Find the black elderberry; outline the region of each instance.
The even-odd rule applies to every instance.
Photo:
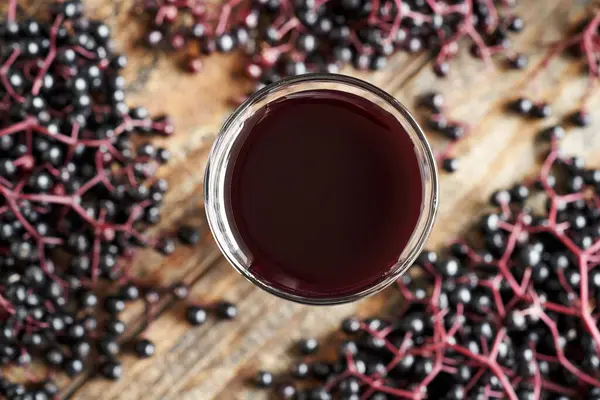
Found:
[[[155,289],[151,289],[146,291],[144,294],[144,300],[149,304],[155,304],[160,300],[161,296],[159,292]]]
[[[144,221],[149,224],[153,225],[157,224],[160,220],[160,209],[157,207],[152,206],[154,207],[149,207],[145,210],[144,215]]]
[[[600,391],[597,387],[593,387],[589,389],[589,393],[587,395],[587,399],[591,400],[595,400],[600,399]],[[557,399],[560,400],[564,400],[562,399]],[[564,396],[565,398],[567,397],[565,396]]]
[[[182,225],[179,229],[178,234],[178,238],[184,243],[188,245],[195,245],[200,242],[201,237],[200,230],[197,228],[187,225]]]
[[[533,107],[533,103],[528,99],[524,98],[518,98],[513,104],[513,109],[518,113],[522,115],[525,115],[530,113]]]
[[[360,385],[358,380],[354,378],[346,378],[341,381],[338,388],[339,388],[341,394],[348,396],[346,395],[358,394],[360,391]]]
[[[511,189],[510,194],[511,200],[515,202],[522,202],[526,200],[529,196],[529,188],[526,186],[521,184],[517,184]]]
[[[386,394],[379,392],[377,393],[375,393],[371,398],[371,400],[389,400],[389,398]]]
[[[311,10],[304,10],[297,13],[297,15],[298,19],[306,26],[311,28],[315,26],[318,20],[318,16],[317,13]]]
[[[162,240],[161,240],[157,247],[156,247],[158,251],[165,255],[169,255],[173,253],[175,250],[175,244],[173,240],[166,238]]]
[[[263,388],[267,388],[272,386],[274,380],[273,376],[270,372],[266,371],[258,371],[256,375],[255,380],[257,386]]]
[[[490,203],[496,206],[499,206],[508,204],[511,200],[510,192],[506,190],[498,190],[494,192],[493,192],[490,198]]]
[[[533,117],[542,119],[543,118],[547,118],[551,116],[552,114],[552,109],[550,105],[546,103],[540,103],[538,104],[534,104],[531,108],[530,112]]]
[[[121,321],[117,319],[112,319],[106,322],[106,332],[117,337],[121,335],[125,332],[126,328],[126,325]]]
[[[90,353],[92,348],[91,347],[90,343],[84,340],[76,343],[71,346],[71,352],[72,350],[74,356],[78,358],[83,359],[87,358]]]
[[[27,392],[26,388],[21,384],[8,384],[5,390],[5,392],[8,397],[9,398],[14,399],[12,398],[17,399],[22,398],[26,396]]]
[[[221,301],[223,302],[218,303],[216,307],[217,315],[223,319],[231,320],[235,318],[236,318],[238,311],[236,306],[232,303],[225,301]]]
[[[128,59],[126,55],[120,54],[113,56],[111,60],[110,61],[110,66],[115,69],[118,70],[122,69],[126,67],[128,63]]]
[[[451,293],[450,300],[455,304],[469,304],[471,301],[472,297],[471,292],[467,287],[463,286],[459,286]]]
[[[175,284],[171,287],[171,290],[176,299],[182,300],[188,297],[189,293],[189,288],[184,283],[180,282]]]
[[[65,324],[64,320],[61,315],[60,315],[54,314],[56,315],[49,315],[48,322],[48,327],[55,332],[60,332],[64,330],[65,328]]]
[[[32,396],[32,400],[50,400],[49,396],[42,390],[38,390],[40,389],[36,390],[33,390],[31,393]]]
[[[304,339],[300,340],[298,344],[298,348],[301,353],[305,355],[308,355],[313,354],[318,350],[319,344],[317,340],[313,338],[307,338],[309,339]]]
[[[61,366],[64,360],[64,354],[57,348],[51,348],[46,352],[45,357],[46,362],[50,365],[55,366]]]
[[[423,96],[421,100],[422,105],[426,107],[431,111],[435,113],[440,113],[445,104],[445,100],[442,94],[437,92],[432,92],[434,93],[429,93]]]
[[[332,53],[336,60],[342,63],[347,63],[351,61],[353,57],[353,54],[351,49],[347,46],[340,45],[333,48]]]
[[[591,124],[592,120],[590,113],[581,110],[572,114],[570,118],[571,122],[577,126],[581,127],[585,127]]]
[[[422,251],[418,258],[418,262],[421,263],[435,264],[438,260],[438,256],[436,252],[429,250],[426,250]]]
[[[332,366],[329,364],[321,362],[313,362],[310,366],[311,373],[314,378],[318,380],[325,381],[330,375],[332,371]]]
[[[432,372],[434,365],[432,360],[427,358],[418,358],[415,363],[414,370],[415,368],[415,374],[418,376],[423,378]]]
[[[376,331],[381,329],[384,327],[384,323],[381,319],[377,318],[368,318],[363,321],[363,323],[367,325],[369,329]]]
[[[506,315],[506,323],[508,328],[512,330],[519,331],[524,331],[527,326],[526,319],[522,312],[517,311],[513,311]]]
[[[309,400],[331,400],[332,398],[330,393],[323,388],[314,388],[316,389],[311,389],[309,392]]]
[[[569,178],[568,177],[567,184],[567,190],[572,193],[574,193],[578,192],[582,190],[584,185],[584,180],[582,176],[576,175]]]
[[[404,331],[408,332],[412,332],[413,334],[418,335],[422,334],[425,329],[424,315],[420,314],[415,314],[417,315],[412,315],[408,316],[403,320],[401,325]],[[380,348],[382,348],[385,346],[385,342],[382,342]]]
[[[371,58],[371,63],[369,68],[374,71],[381,70],[385,68],[387,64],[387,57],[383,55],[379,54],[376,55]]]
[[[442,163],[442,166],[444,170],[450,173],[456,172],[457,171],[459,167],[459,163],[457,159],[455,158],[445,158]]]
[[[65,366],[65,370],[67,374],[71,377],[73,377],[82,373],[84,369],[84,364],[82,360],[75,358],[74,358],[67,361]]]
[[[511,20],[508,26],[508,29],[513,32],[519,32],[523,30],[525,24],[523,19],[520,17],[516,16],[511,19]]]
[[[446,62],[442,62],[434,65],[434,73],[439,77],[445,77],[449,74],[450,70],[450,65]]]
[[[157,151],[156,156],[157,160],[162,164],[166,164],[170,159],[171,158],[171,154],[169,150],[164,148],[159,148]]]
[[[344,333],[351,335],[358,333],[360,330],[360,322],[358,319],[354,318],[347,318],[342,321],[341,328]]]
[[[500,221],[500,219],[498,215],[494,214],[486,214],[488,215],[484,215],[481,219],[481,226],[484,232],[489,233],[497,231],[499,227]]]
[[[108,313],[113,314],[117,314],[121,312],[125,309],[125,303],[123,299],[119,297],[112,296],[105,298],[104,304],[104,308]]]
[[[67,333],[69,339],[75,341],[81,339],[85,336],[85,328],[82,324],[76,323],[78,324],[73,324],[68,328]]]
[[[293,368],[292,373],[296,378],[303,379],[308,377],[310,372],[310,369],[308,364],[304,363],[297,363]]]
[[[280,386],[278,390],[279,396],[284,400],[290,400],[295,399],[295,398],[297,391],[294,385],[293,385],[289,383],[285,383]]]
[[[186,311],[186,318],[188,322],[192,325],[196,326],[204,324],[206,322],[207,316],[206,310],[201,307],[197,306],[189,306]]]
[[[144,157],[153,158],[156,154],[156,150],[155,146],[150,143],[144,143],[137,148],[137,155],[140,157]]]
[[[366,53],[355,53],[353,56],[352,63],[354,67],[355,68],[359,70],[364,70],[368,69],[371,64],[372,56]]]
[[[120,352],[120,346],[115,337],[111,336],[106,336],[100,339],[98,343],[98,350],[102,355],[109,356],[117,356]]]
[[[519,254],[519,258],[523,265],[530,266],[534,266],[538,265],[541,260],[541,255],[540,251],[533,246],[527,246],[521,250]]]
[[[458,140],[462,138],[464,136],[465,132],[464,127],[459,125],[449,125],[444,129],[443,129],[442,133],[450,139],[453,140]]]
[[[136,342],[134,347],[135,351],[135,352],[139,358],[147,358],[153,356],[156,350],[154,343],[147,339],[141,339]]]
[[[146,41],[149,46],[151,47],[155,47],[159,45],[162,41],[163,40],[163,36],[162,32],[158,30],[154,30],[154,31],[149,32],[146,37]]]
[[[117,380],[121,378],[122,372],[122,368],[120,363],[115,361],[107,361],[102,364],[101,368],[101,372],[104,377],[111,380]]]
[[[41,388],[42,391],[49,396],[53,397],[53,396],[57,395],[59,390],[57,385],[56,384],[53,380],[47,380],[42,383]]]
[[[133,301],[138,299],[140,295],[139,289],[133,284],[130,283],[125,285],[120,289],[120,297],[122,298],[126,301]]]
[[[310,34],[300,34],[296,40],[296,45],[299,50],[306,53],[310,53],[316,50],[317,46],[317,41],[316,37]]]

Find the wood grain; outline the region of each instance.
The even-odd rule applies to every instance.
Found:
[[[123,359],[124,379],[114,383],[94,378],[92,370],[72,382],[61,376],[64,388],[62,397],[82,400],[137,399],[262,399],[268,396],[247,383],[259,368],[285,372],[294,356],[293,345],[301,337],[312,336],[328,341],[337,340],[331,332],[343,317],[355,313],[363,315],[393,311],[398,294],[392,289],[356,304],[323,308],[296,305],[267,295],[244,280],[220,256],[204,220],[202,197],[203,172],[210,145],[223,120],[231,110],[230,99],[246,91],[249,83],[236,77],[237,56],[213,57],[206,61],[204,72],[198,75],[181,74],[176,58],[146,51],[137,45],[142,32],[138,18],[131,15],[134,0],[85,0],[92,14],[107,21],[113,29],[119,46],[129,54],[130,64],[124,73],[128,81],[128,98],[131,105],[144,104],[153,113],[168,113],[176,120],[177,134],[170,140],[157,140],[173,152],[173,161],[160,172],[171,186],[158,230],[172,228],[178,221],[192,221],[202,227],[203,239],[195,248],[180,247],[172,256],[165,258],[150,252],[141,253],[134,269],[138,275],[152,277],[166,283],[182,280],[192,285],[192,300],[207,304],[222,298],[237,302],[240,314],[235,322],[223,322],[212,319],[202,327],[192,328],[183,319],[184,305],[163,301],[158,308],[162,311],[145,335],[157,345],[156,357],[141,361],[127,354]],[[527,80],[527,74],[505,70],[501,65],[489,70],[466,54],[461,54],[452,64],[452,72],[447,80],[435,80],[426,56],[410,57],[400,55],[393,57],[386,69],[377,73],[356,75],[385,89],[412,109],[419,93],[434,89],[443,92],[452,108],[451,117],[469,121],[472,127],[469,137],[457,148],[462,168],[453,175],[441,174],[440,211],[429,245],[437,248],[469,228],[477,215],[483,213],[490,193],[523,177],[535,168],[537,156],[534,144],[536,134],[542,127],[558,122],[574,107],[574,100],[584,91],[586,83],[579,66],[562,58],[553,62],[542,78],[538,97],[551,99],[555,112],[551,120],[539,122],[508,115],[505,111],[506,100],[518,97]],[[533,65],[544,54],[539,42],[559,38],[574,19],[581,15],[585,3],[568,0],[523,0],[516,12],[526,20],[527,28],[515,41],[515,48],[531,56]],[[599,163],[600,121],[585,129],[571,130],[562,145],[567,151],[585,155]],[[128,325],[130,334],[139,332],[146,325],[143,307],[138,305],[127,309],[122,318]],[[430,135],[434,147],[441,148],[445,142]],[[592,107],[600,107],[600,96],[592,97]],[[44,1],[31,1],[34,7],[43,7]]]

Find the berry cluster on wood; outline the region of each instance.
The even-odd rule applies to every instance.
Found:
[[[229,0],[219,5],[204,1],[180,0],[141,0],[139,6],[150,18],[146,42],[151,48],[160,48],[166,51],[184,52],[188,55],[187,68],[192,72],[202,71],[201,57],[217,52],[226,53],[239,49],[247,56],[246,73],[256,81],[257,89],[284,77],[313,72],[337,72],[347,64],[361,70],[379,70],[385,66],[389,57],[396,52],[417,53],[427,50],[435,56],[433,71],[442,78],[450,72],[449,60],[457,54],[460,46],[468,45],[472,55],[489,63],[495,54],[503,53],[514,68],[523,68],[527,58],[508,50],[511,46],[510,34],[521,31],[524,26],[523,20],[509,12],[516,0],[457,0],[451,1],[429,0]]]
[[[517,3],[513,0],[458,0],[452,1],[428,0],[230,0],[218,5],[204,1],[142,0],[138,6],[150,17],[146,41],[148,47],[187,54],[186,68],[192,72],[201,72],[203,63],[201,58],[217,52],[229,53],[237,49],[244,53],[244,73],[255,82],[254,91],[283,78],[312,72],[335,73],[345,66],[350,65],[359,70],[379,70],[386,66],[388,58],[396,52],[416,53],[428,51],[434,56],[433,70],[437,76],[444,77],[451,71],[449,62],[458,52],[461,46],[470,46],[471,55],[489,64],[495,54],[503,54],[510,68],[524,69],[527,64],[527,57],[512,50],[510,36],[524,29],[524,20],[511,12],[510,7]],[[455,172],[458,168],[458,160],[452,154],[457,143],[467,132],[466,124],[450,121],[437,109],[430,121],[431,129],[449,138],[453,142],[436,157],[446,172]]]
[[[430,92],[420,96],[417,101],[419,106],[430,112],[427,121],[426,128],[439,134],[450,142],[444,149],[436,154],[436,159],[445,172],[452,173],[458,171],[459,163],[453,154],[456,146],[461,140],[465,138],[469,130],[469,126],[466,123],[449,119],[446,114],[446,102],[443,95],[438,92]]]
[[[396,282],[402,298],[399,308],[392,311],[392,316],[366,319],[347,318],[341,326],[343,340],[335,358],[310,355],[294,366],[288,380],[279,384],[279,393],[282,399],[340,399],[349,400],[372,399],[436,399],[451,400],[508,399],[512,400],[533,399],[600,399],[600,313],[597,307],[600,295],[600,170],[587,168],[581,158],[562,156],[557,143],[565,132],[559,125],[544,129],[540,136],[552,145],[536,177],[494,193],[490,200],[493,210],[481,217],[476,235],[468,242],[459,240],[442,252],[424,251],[412,269],[413,274],[403,276]],[[530,209],[528,198],[545,199],[545,209]],[[263,371],[257,381],[261,387],[275,379],[264,379]]]
[[[170,152],[147,141],[153,136],[170,136],[175,131],[168,117],[152,118],[144,107],[129,108],[126,103],[123,78],[119,72],[128,64],[125,56],[114,51],[110,29],[104,22],[87,19],[80,0],[70,0],[51,3],[48,19],[17,18],[17,1],[9,0],[7,18],[0,21],[0,365],[23,368],[27,381],[12,382],[8,374],[0,376],[0,397],[15,400],[56,398],[58,390],[52,376],[61,371],[73,377],[85,371],[96,371],[109,379],[119,379],[123,370],[118,358],[122,349],[129,348],[142,358],[155,353],[155,344],[143,337],[132,338],[120,316],[128,304],[139,299],[146,302],[149,322],[156,313],[155,304],[162,297],[181,299],[187,295],[187,288],[181,284],[170,287],[159,287],[138,281],[128,272],[138,248],[151,247],[167,256],[174,251],[174,240],[164,234],[153,238],[145,232],[159,221],[161,208],[169,184],[155,175],[159,168],[169,160]],[[186,244],[197,243],[200,235],[194,227],[185,227],[179,235]],[[45,364],[45,372],[30,368],[33,362]]]
[[[573,29],[566,37],[551,44],[544,57],[535,65],[527,79],[526,89],[539,84],[539,78],[554,58],[564,53],[568,54],[572,57],[578,59],[585,67],[588,77],[588,85],[584,93],[579,100],[578,109],[571,114],[569,122],[577,126],[584,127],[591,123],[591,118],[588,108],[588,102],[600,79],[600,60],[598,56],[600,49],[600,10],[596,10],[592,17],[584,20]],[[521,97],[513,102],[513,110],[519,114],[535,118],[544,118],[549,116],[553,113],[550,105],[545,102],[534,102],[526,97]]]

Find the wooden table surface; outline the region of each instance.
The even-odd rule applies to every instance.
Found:
[[[202,242],[193,248],[181,246],[172,256],[165,257],[149,252],[140,256],[135,269],[140,275],[156,274],[165,283],[183,280],[191,285],[191,298],[200,302],[226,299],[238,304],[239,316],[234,322],[221,322],[212,318],[202,327],[192,327],[184,320],[184,304],[161,303],[162,311],[145,335],[157,345],[157,355],[144,361],[128,355],[123,357],[124,376],[119,382],[111,382],[85,374],[72,381],[62,378],[64,398],[85,400],[138,399],[261,399],[270,397],[248,383],[259,368],[283,373],[294,358],[293,344],[300,338],[309,336],[327,340],[342,318],[355,313],[365,316],[389,310],[398,302],[394,288],[355,304],[321,308],[298,305],[275,298],[254,287],[235,272],[219,254],[205,221],[202,198],[204,169],[209,149],[221,123],[231,110],[229,99],[245,92],[249,86],[247,81],[234,75],[240,60],[233,56],[206,59],[204,72],[197,75],[183,74],[172,56],[148,52],[138,46],[141,33],[139,21],[131,12],[133,0],[84,0],[91,15],[105,19],[113,28],[120,47],[129,53],[130,64],[126,70],[129,103],[147,106],[152,113],[167,113],[173,116],[177,127],[177,136],[159,142],[173,152],[173,160],[160,174],[169,181],[171,189],[167,197],[160,229],[191,221],[202,227]],[[545,121],[532,121],[505,113],[506,101],[518,96],[528,79],[527,72],[506,70],[500,62],[493,69],[473,60],[465,51],[451,63],[452,71],[446,80],[435,79],[427,56],[395,55],[385,70],[359,76],[387,90],[413,110],[417,94],[434,89],[443,92],[451,107],[451,117],[467,121],[473,126],[468,137],[457,147],[461,168],[456,174],[441,173],[440,212],[428,246],[434,248],[441,246],[469,228],[476,217],[485,211],[488,197],[494,189],[509,185],[535,169],[537,159],[533,140],[542,127],[561,121],[574,108],[587,83],[580,64],[564,58],[556,59],[540,80],[536,98],[552,101],[555,116]],[[531,56],[530,67],[544,54],[543,44],[561,37],[569,25],[579,17],[589,3],[581,0],[521,0],[516,12],[525,19],[526,28],[520,36],[515,36],[515,48]],[[570,129],[562,147],[600,165],[600,95],[593,94],[591,102],[596,122],[586,129]],[[129,307],[122,317],[132,333],[143,329],[145,320],[142,305]],[[445,143],[430,134],[434,148],[441,148]],[[46,2],[37,0],[32,7]]]

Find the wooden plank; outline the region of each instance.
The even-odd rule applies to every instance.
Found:
[[[234,323],[210,322],[202,328],[191,328],[181,319],[182,306],[162,315],[147,334],[159,347],[159,353],[155,358],[141,362],[128,357],[124,362],[126,371],[124,380],[113,384],[102,381],[91,381],[78,390],[73,397],[79,399],[155,398],[192,399],[224,398],[262,398],[261,393],[247,390],[246,379],[262,366],[279,371],[288,364],[290,346],[296,338],[308,334],[321,335],[336,325],[341,317],[356,310],[355,305],[332,308],[311,308],[284,302],[260,292],[235,274],[226,264],[222,263],[207,271],[193,288],[194,298],[204,299],[217,298],[223,295],[233,300],[239,300],[240,318]],[[456,105],[452,116],[467,117],[476,126],[471,137],[460,146],[462,170],[453,176],[443,175],[441,188],[442,206],[431,244],[435,246],[445,242],[470,225],[472,212],[482,209],[491,190],[516,179],[534,167],[533,139],[542,124],[506,116],[503,110],[505,99],[514,95],[522,84],[522,74],[483,71],[481,66],[464,57],[453,64],[455,72],[447,81],[434,81],[430,69],[403,69],[410,76],[416,74],[409,82],[391,69],[368,78],[387,89],[407,104],[411,104],[417,94],[435,85],[446,93],[449,101]],[[532,49],[540,34],[556,34],[557,27],[564,27],[573,13],[567,1],[548,1],[542,11],[524,2],[521,12],[530,26],[539,20],[544,23],[528,29],[517,42],[524,49]],[[582,88],[582,82],[564,79],[558,86],[549,85],[556,75],[574,75],[574,67],[558,60],[543,82],[550,88],[546,95],[559,99],[553,103],[558,114],[571,109],[569,97]],[[567,148],[590,153],[598,150],[599,140],[591,134],[598,125],[575,132],[564,142]],[[358,306],[365,313],[382,308],[381,297],[362,302]],[[483,72],[473,76],[474,67]],[[551,14],[549,20],[545,20],[546,13]]]

